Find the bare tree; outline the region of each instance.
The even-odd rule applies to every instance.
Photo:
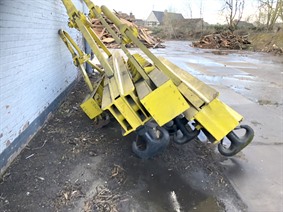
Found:
[[[283,20],[282,10],[283,4],[283,0],[259,0],[260,5],[259,6],[259,10],[261,13],[265,22],[266,27],[268,30],[272,30],[278,18],[281,18]]]
[[[225,15],[226,21],[228,25],[228,28],[233,32],[236,28],[239,22],[242,18],[243,13],[245,5],[245,0],[225,0],[222,10],[223,14]]]
[[[192,18],[193,17],[193,13],[192,8],[191,0],[184,0],[183,4],[185,9],[185,11],[184,11],[187,16],[189,16],[189,18]]]
[[[163,20],[163,25],[164,31],[166,34],[168,38],[173,39],[171,38],[175,39],[177,38],[176,31],[177,22],[175,18],[174,20],[174,15],[173,15],[175,10],[171,7],[167,10],[165,10]]]
[[[199,3],[200,14],[200,18],[203,18],[203,0],[200,0]]]
[[[283,20],[283,0],[280,1],[279,10],[279,15],[281,19],[282,22]]]
[[[200,5],[199,3],[200,11],[201,25],[201,37],[203,32],[203,26],[204,28],[203,24],[204,26],[203,19],[203,0],[200,0]]]

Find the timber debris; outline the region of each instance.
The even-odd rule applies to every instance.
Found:
[[[276,44],[272,44],[274,45],[266,47],[265,48],[261,50],[264,52],[273,53],[273,54],[278,55],[283,55],[283,48],[278,47]]]
[[[151,35],[151,31],[144,27],[139,26],[134,23],[134,18],[124,13],[119,12],[115,12],[115,15],[120,19],[122,23],[132,28],[136,28],[138,31],[138,39],[148,48],[165,48],[165,46],[161,44],[163,41],[159,38],[154,37]],[[114,39],[104,26],[101,23],[98,19],[92,19],[91,24],[92,22],[92,28],[94,31],[102,41],[108,48],[119,48],[119,44],[116,43]],[[107,18],[103,15],[104,18],[111,27],[114,32],[120,36],[121,36],[120,30]],[[133,47],[137,47],[133,44],[131,43],[126,45],[128,48]]]
[[[248,36],[242,36],[231,33],[233,32],[228,31],[226,32],[209,34],[209,35],[202,36],[199,41],[193,42],[192,45],[194,47],[208,49],[238,49],[236,50],[243,49],[247,49],[251,43],[248,39]]]

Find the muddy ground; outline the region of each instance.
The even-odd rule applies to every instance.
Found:
[[[229,182],[223,174],[223,169],[220,163],[224,159],[215,150],[215,146],[196,141],[181,146],[171,143],[164,153],[150,160],[140,160],[131,152],[131,143],[135,138],[135,133],[123,138],[118,123],[113,119],[105,128],[95,129],[93,124],[83,112],[79,106],[87,92],[86,87],[81,80],[45,125],[16,159],[0,180],[0,211],[6,212],[19,211],[112,211],[239,211],[245,211],[246,207]]]

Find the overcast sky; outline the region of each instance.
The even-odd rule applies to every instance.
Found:
[[[200,5],[202,1],[203,7],[203,17],[205,21],[211,24],[222,23],[226,20],[221,15],[220,11],[222,7],[224,0],[163,0],[143,0],[139,1],[129,0],[92,0],[97,6],[105,5],[111,9],[115,9],[117,11],[121,11],[129,14],[131,12],[139,19],[146,19],[152,10],[160,11],[169,10],[167,11],[182,13],[185,18],[190,18],[189,6],[188,6],[191,1],[192,12],[193,18],[200,18]],[[246,4],[244,18],[250,15],[255,14],[257,10],[255,0],[246,0]]]

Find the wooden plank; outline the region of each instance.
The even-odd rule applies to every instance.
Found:
[[[104,38],[102,41],[106,43],[111,43],[115,41],[115,39],[111,37],[107,37],[109,38]]]

